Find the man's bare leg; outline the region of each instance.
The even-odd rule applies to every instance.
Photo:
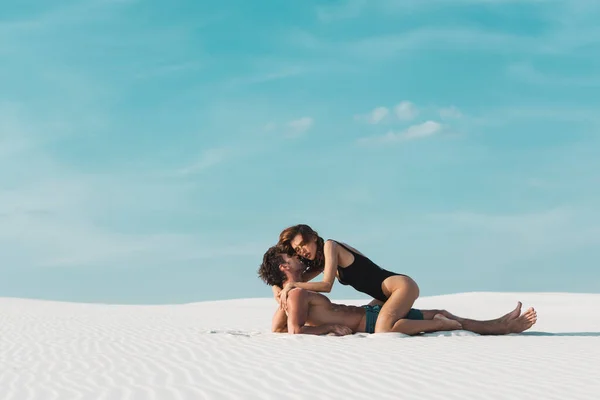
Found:
[[[445,310],[421,310],[425,319],[447,319],[460,322],[464,330],[469,331],[483,335],[501,335],[513,333],[520,333],[532,327],[537,322],[537,314],[534,308],[530,308],[520,316],[521,305],[520,301],[516,308],[512,311],[499,318],[491,320],[483,321],[469,319],[456,316]]]
[[[426,333],[440,331],[450,331],[463,329],[461,323],[455,320],[450,319],[443,317],[445,318],[433,318],[429,320],[419,320],[399,319],[393,326],[391,332],[403,333],[411,336]]]
[[[492,321],[502,322],[518,318],[520,316],[522,307],[522,304],[519,300],[516,308],[512,311],[497,319]]]
[[[506,314],[501,317],[490,320],[480,321],[483,322],[490,322],[488,323],[497,322],[502,322],[514,319],[518,317],[521,314],[522,304],[519,300],[517,306],[513,310]],[[452,314],[446,310],[442,310],[442,314],[448,318],[460,321],[465,319]]]

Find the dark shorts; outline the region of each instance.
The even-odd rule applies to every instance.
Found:
[[[366,309],[366,322],[365,333],[374,333],[376,322],[380,311],[382,306],[380,305],[366,305],[362,307]],[[418,320],[424,320],[423,315],[421,311],[417,309],[411,309],[405,317],[405,319]]]

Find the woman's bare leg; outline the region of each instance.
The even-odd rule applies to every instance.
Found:
[[[375,333],[396,332],[410,335],[414,335],[426,332],[431,332],[445,330],[454,330],[461,329],[461,325],[459,322],[447,319],[411,320],[405,318],[419,295],[419,289],[416,283],[410,277],[402,276],[394,276],[384,281],[384,285],[391,294],[383,305],[379,313],[375,327]]]
[[[389,296],[383,305],[378,316],[375,327],[375,333],[386,332],[401,332],[398,330],[394,329],[395,324],[406,316],[412,307],[419,294],[419,289],[416,283],[411,278],[402,276],[396,276],[386,279],[382,285],[386,286],[384,292],[389,292]],[[405,322],[400,325],[406,325]]]

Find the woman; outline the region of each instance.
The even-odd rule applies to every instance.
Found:
[[[340,283],[351,286],[357,290],[370,296],[376,300],[370,304],[383,304],[375,326],[375,332],[398,332],[410,335],[436,330],[438,322],[431,320],[425,320],[419,311],[411,309],[419,294],[419,288],[415,281],[408,276],[385,270],[381,268],[355,249],[345,244],[332,240],[325,241],[308,225],[301,224],[287,228],[280,233],[279,244],[285,247],[290,254],[294,253],[308,261],[308,267],[302,277],[303,282],[288,282],[283,288],[273,287],[274,293],[282,308],[286,308],[287,293],[295,287],[313,291],[327,293],[331,291],[336,275]],[[319,282],[307,282],[323,272],[323,280]]]

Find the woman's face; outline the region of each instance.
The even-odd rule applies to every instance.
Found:
[[[294,237],[290,243],[292,247],[296,252],[300,256],[310,260],[314,260],[317,252],[316,237],[314,237],[309,240],[305,242],[301,234],[299,234]]]

